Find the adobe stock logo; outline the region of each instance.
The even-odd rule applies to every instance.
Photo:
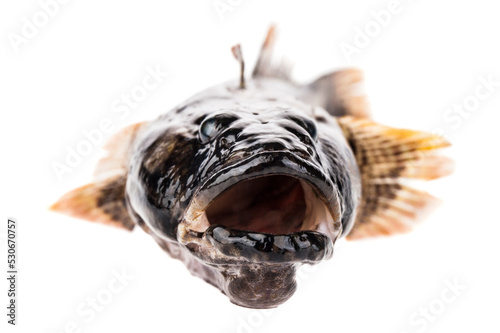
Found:
[[[408,321],[413,328],[409,330],[400,331],[400,333],[407,333],[414,332],[423,333],[428,329],[430,325],[438,320],[440,316],[443,316],[450,306],[457,301],[457,300],[467,288],[467,287],[459,282],[457,278],[451,280],[447,279],[443,281],[445,286],[436,297],[432,299],[426,304],[421,306],[411,314]]]
[[[165,80],[169,73],[162,70],[160,66],[156,64],[156,67],[146,66],[145,71],[146,73],[140,83],[133,86],[128,93],[122,93],[119,97],[114,99],[110,106],[111,112],[115,114],[102,118],[96,127],[89,129],[84,129],[81,131],[83,138],[73,145],[65,145],[66,154],[64,159],[52,161],[51,166],[60,183],[66,174],[71,173],[83,162],[84,158],[91,155],[94,151],[96,147],[101,147],[109,135],[116,130],[117,127],[128,118],[132,111],[138,108],[154,90],[158,88]]]
[[[220,20],[223,21],[225,20],[225,16],[227,12],[232,12],[244,1],[242,0],[216,0],[214,1],[213,1],[212,5]]]
[[[353,55],[360,55],[362,50],[369,46],[373,39],[379,35],[383,29],[388,27],[392,21],[394,16],[402,12],[403,6],[399,0],[391,0],[387,5],[386,9],[382,9],[378,11],[373,10],[370,12],[371,20],[365,23],[364,27],[355,26],[354,31],[355,33],[351,43],[342,41],[339,46],[347,62],[351,63]]]
[[[26,44],[38,35],[41,29],[42,29],[48,25],[51,19],[57,16],[60,10],[61,6],[67,4],[70,0],[41,0],[37,2],[41,9],[32,14],[30,18],[23,16],[21,19],[22,23],[21,28],[19,33],[11,32],[7,32],[7,37],[16,54],[18,53],[21,45]]]
[[[73,319],[66,322],[59,330],[53,333],[83,333],[86,327],[98,318],[100,314],[105,312],[107,308],[109,308],[115,299],[118,298],[135,278],[135,277],[127,272],[125,268],[122,268],[121,271],[113,269],[111,273],[113,277],[109,279],[105,287],[100,289],[92,295],[87,297],[76,306],[76,315]]]
[[[497,93],[497,90],[500,86],[500,81],[493,78],[493,74],[489,74],[487,77],[483,75],[477,77],[479,82],[476,86],[473,92],[463,98],[462,101],[453,104],[453,106],[445,110],[442,117],[446,126],[450,126],[454,130],[458,130],[462,125],[465,120],[471,118],[469,117],[480,108],[481,102],[485,101]],[[445,136],[445,129],[440,128],[433,131],[437,134]]]

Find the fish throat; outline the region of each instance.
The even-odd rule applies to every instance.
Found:
[[[234,229],[255,232],[275,234],[287,234],[312,228],[311,221],[306,219],[307,205],[304,187],[311,187],[297,178],[282,175],[268,176],[243,181],[231,187],[216,197],[205,211],[209,225],[220,225]]]

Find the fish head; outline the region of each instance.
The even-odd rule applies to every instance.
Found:
[[[289,92],[281,94],[266,88],[265,83],[276,87],[276,82],[250,82],[245,90],[237,89],[231,84],[218,87],[194,97],[151,124],[138,142],[132,161],[127,182],[127,201],[134,217],[161,243],[179,247],[188,266],[209,282],[217,286],[237,305],[254,308],[272,308],[286,301],[296,290],[295,272],[303,264],[315,264],[332,256],[334,243],[351,228],[360,191],[359,174],[354,157],[335,119],[320,108],[314,108],[291,97]]]

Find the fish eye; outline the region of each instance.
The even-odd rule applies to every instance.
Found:
[[[216,119],[214,118],[208,118],[203,121],[200,126],[199,130],[200,138],[203,143],[206,143],[212,139],[215,135],[217,131],[216,125]]]
[[[231,114],[215,114],[217,115],[210,116],[204,119],[201,124],[199,128],[199,135],[201,143],[207,143],[217,136],[220,131],[224,130],[236,120],[239,118],[235,115]]]
[[[304,120],[304,126],[307,131],[313,140],[316,140],[317,136],[317,129],[315,124],[310,120]]]

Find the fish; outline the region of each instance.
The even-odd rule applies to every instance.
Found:
[[[276,33],[274,26],[269,29],[250,79],[245,77],[245,65],[240,45],[234,46],[232,52],[239,64],[239,77],[198,93],[157,118],[128,126],[113,135],[103,147],[106,154],[97,164],[92,182],[67,193],[51,206],[52,210],[78,218],[131,231],[138,226],[173,258],[181,260],[192,274],[219,289],[233,303],[243,307],[261,309],[274,308],[288,300],[297,289],[296,272],[303,265],[315,265],[332,257],[335,243],[340,239],[357,240],[409,232],[435,207],[439,199],[411,185],[412,180],[432,180],[448,175],[453,171],[453,161],[440,152],[451,144],[441,136],[420,131],[393,128],[374,122],[363,86],[364,78],[361,70],[354,68],[341,69],[325,75],[308,84],[299,84],[292,81],[290,66],[273,58]]]

